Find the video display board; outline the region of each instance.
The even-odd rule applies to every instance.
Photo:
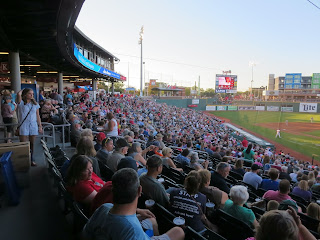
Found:
[[[217,74],[216,77],[215,92],[218,93],[236,93],[237,91],[237,75],[225,75]]]

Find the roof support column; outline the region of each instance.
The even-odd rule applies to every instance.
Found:
[[[97,79],[93,78],[92,81],[92,89],[93,91],[97,91]]]
[[[112,82],[111,85],[111,91],[113,95],[114,93],[114,82]]]
[[[58,94],[63,95],[63,74],[64,73],[60,72],[58,74]]]
[[[21,90],[21,82],[20,65],[20,61],[19,52],[17,51],[18,52],[11,51],[9,54],[8,59],[9,57],[9,65],[11,82],[11,86],[12,90],[16,93]]]

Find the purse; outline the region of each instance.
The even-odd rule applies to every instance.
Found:
[[[21,125],[20,123],[15,132],[15,136],[19,136],[20,135],[19,130],[21,126],[24,122],[30,113],[33,107],[33,105],[32,105],[28,113],[24,119],[21,123]]]

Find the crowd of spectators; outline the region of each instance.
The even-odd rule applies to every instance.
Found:
[[[215,218],[203,220],[207,201],[214,203],[215,209],[221,209],[252,227],[257,229],[256,239],[272,239],[266,236],[268,229],[286,219],[290,222],[293,234],[305,235],[305,239],[314,239],[303,226],[291,206],[296,206],[298,211],[302,211],[297,199],[302,198],[309,204],[306,214],[319,220],[319,214],[312,214],[320,209],[317,203],[312,202],[320,193],[320,177],[318,177],[319,168],[307,162],[302,162],[279,150],[264,147],[249,142],[233,130],[227,128],[219,119],[194,110],[159,104],[155,101],[127,95],[114,96],[103,93],[98,95],[95,101],[91,100],[88,94],[76,97],[67,92],[64,99],[66,119],[71,123],[71,142],[76,148],[75,155],[62,166],[69,191],[73,194],[74,199],[86,205],[88,209],[96,209],[85,228],[85,233],[91,237],[102,239],[102,232],[111,238],[121,232],[121,239],[131,239],[132,235],[137,239],[148,239],[141,229],[147,230],[146,224],[152,225],[154,235],[159,235],[156,222],[152,213],[136,208],[139,196],[142,194],[168,209],[175,215],[185,218],[186,224],[199,233],[204,234],[207,228],[218,232],[218,227],[213,227]],[[261,217],[260,223],[250,206],[258,205],[260,201],[250,201],[250,194],[257,194],[258,190],[263,190],[263,199],[268,203],[264,210],[280,209],[282,205],[289,206],[288,212],[272,210]],[[158,181],[159,175],[168,170],[184,176],[184,185],[166,188],[163,183]],[[156,239],[183,239],[184,235],[178,228],[173,228],[164,235],[152,237]],[[103,182],[99,166],[102,162],[114,174],[111,182]],[[140,219],[135,218],[139,211],[144,216]],[[56,112],[57,107],[51,106],[46,108]],[[120,231],[121,227],[126,231]]]

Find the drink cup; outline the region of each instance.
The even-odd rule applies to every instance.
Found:
[[[208,216],[211,214],[214,209],[215,205],[213,202],[207,202],[206,205],[206,211]]]
[[[261,199],[262,198],[258,197],[254,200],[257,202],[261,201]]]
[[[317,204],[319,204],[320,206],[320,200],[316,200]]]
[[[155,202],[154,200],[150,199],[148,200],[146,200],[145,203],[147,209],[150,209],[154,206]]]
[[[181,217],[177,217],[173,219],[173,223],[177,226],[181,227],[185,226],[185,219]]]
[[[160,178],[159,177],[158,182],[163,183],[165,182],[165,179],[164,178]]]

